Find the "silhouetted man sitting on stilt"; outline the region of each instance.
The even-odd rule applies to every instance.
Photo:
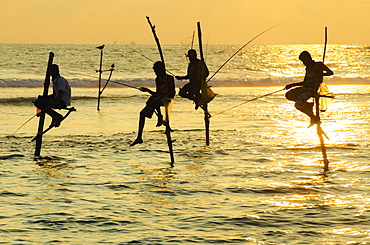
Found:
[[[310,117],[310,123],[309,127],[314,125],[320,123],[318,117],[314,115],[313,110],[314,103],[307,102],[311,97],[315,98],[318,94],[319,87],[323,80],[323,76],[329,76],[334,74],[328,67],[321,62],[315,62],[312,58],[309,52],[304,51],[300,54],[299,58],[303,63],[306,67],[306,73],[303,82],[295,83],[290,84],[286,85],[285,89],[289,89],[293,87],[300,86],[291,90],[286,93],[286,97],[288,100],[295,101],[295,107],[300,111],[304,113]]]
[[[173,76],[167,75],[169,74],[164,74],[164,69],[162,61],[158,61],[154,64],[153,68],[156,75],[155,84],[156,82],[156,92],[144,87],[140,87],[140,91],[150,93],[151,97],[147,101],[145,106],[140,113],[138,131],[137,137],[134,142],[129,145],[132,146],[143,142],[142,136],[145,124],[145,118],[152,118],[153,113],[157,113],[156,114],[158,118],[156,127],[163,125],[163,117],[161,113],[160,106],[164,106],[162,99],[166,98],[165,81],[167,82],[167,87],[168,91],[167,98],[174,98],[175,94],[175,87],[174,80]]]
[[[209,71],[204,61],[197,58],[196,50],[190,48],[187,55],[189,59],[190,63],[189,63],[186,76],[176,76],[176,80],[182,80],[189,79],[189,83],[186,84],[180,89],[179,94],[180,96],[188,99],[193,101],[196,105],[196,110],[198,107],[198,103],[202,96],[200,92],[201,88],[201,82],[202,78],[206,78],[209,74]]]
[[[37,100],[33,102],[37,108],[38,108],[43,112],[47,114],[52,117],[52,121],[50,126],[59,127],[62,120],[63,120],[63,116],[57,112],[52,109],[66,109],[71,103],[71,89],[67,81],[64,77],[60,76],[59,69],[58,65],[54,64],[50,66],[50,74],[52,78],[53,86],[53,94],[46,97],[40,95]]]

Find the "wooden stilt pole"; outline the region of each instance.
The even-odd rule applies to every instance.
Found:
[[[103,51],[104,45],[103,45],[96,48],[100,49],[100,59],[99,72],[98,70],[99,74],[99,78],[98,91],[98,100],[97,109],[99,112],[100,108],[100,104],[101,90],[101,83],[102,71],[102,67]]]
[[[329,161],[327,157],[326,149],[323,137],[323,131],[319,122],[317,125],[317,133],[320,140],[321,149],[323,157],[324,165],[324,171],[328,171],[329,169]],[[316,115],[320,123],[320,107],[319,103],[320,99],[319,94],[316,94],[315,102],[316,110]],[[325,27],[325,41],[324,48],[323,63],[325,59],[326,48],[327,42],[327,27]]]
[[[36,138],[36,146],[34,154],[34,156],[39,157],[41,152],[42,142],[42,134],[44,126],[45,118],[45,113],[41,113],[39,117],[38,133],[36,134],[40,136]],[[44,85],[43,96],[46,97],[48,96],[48,92],[50,84],[50,68],[53,63],[54,53],[52,52],[49,53],[49,58],[47,67]]]
[[[324,45],[323,60],[323,64],[325,61],[326,50],[327,44],[327,27],[325,27],[325,41]]]
[[[329,170],[329,161],[327,157],[326,149],[323,137],[323,131],[319,122],[317,125],[317,133],[320,140],[321,149],[323,157],[324,165],[324,170],[327,171]],[[318,95],[315,99],[316,109],[316,115],[318,118],[319,121],[320,119],[319,101],[319,97]]]
[[[165,85],[165,91],[166,95],[164,99],[169,101],[163,101],[166,103],[171,103],[170,100],[171,100],[168,96],[168,84],[166,71],[164,58],[159,39],[158,38],[155,30],[155,26],[153,26],[151,22],[149,17],[147,15],[147,20],[150,26],[155,39],[163,66],[163,70]],[[167,137],[167,141],[169,149],[171,162],[171,167],[173,167],[174,159],[173,146],[173,142],[171,138],[171,132],[169,116],[169,106],[165,106],[166,120],[165,124],[166,128],[165,133]]]
[[[203,105],[204,115],[205,126],[206,138],[206,143],[207,147],[210,143],[209,130],[210,123],[208,109],[208,103],[207,103]],[[202,34],[201,29],[200,22],[197,22],[198,36],[199,43],[200,57],[202,61],[203,62],[204,62],[204,58],[202,42]],[[206,88],[206,86],[202,86],[202,94],[206,94],[207,93]],[[207,82],[204,80],[206,79],[205,77],[203,82]],[[204,77],[200,78],[203,79],[203,78]],[[199,66],[202,67],[204,66]],[[197,71],[200,72],[202,71]]]

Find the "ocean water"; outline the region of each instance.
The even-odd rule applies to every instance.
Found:
[[[369,45],[328,45],[326,63],[336,74],[324,80],[335,96],[326,112],[322,114],[322,127],[330,139],[325,139],[330,171],[324,171],[319,140],[314,127],[308,129],[309,119],[296,110],[292,102],[286,100],[282,91],[249,103],[243,103],[256,97],[280,90],[289,82],[300,81],[304,74],[304,67],[296,58],[302,50],[309,50],[317,61],[322,58],[322,45],[288,45],[250,46],[226,65],[210,83],[217,96],[209,105],[211,116],[210,146],[206,146],[202,110],[196,110],[190,101],[176,96],[171,116],[175,163],[171,166],[163,127],[155,127],[156,119],[147,120],[144,135],[144,143],[133,147],[128,146],[136,137],[138,115],[149,95],[134,89],[112,83],[104,91],[101,103],[101,110],[97,112],[97,72],[100,52],[92,45],[19,45],[1,44],[0,85],[0,244],[259,244],[370,244],[370,122]],[[34,118],[15,133],[20,126],[36,113],[32,101],[41,93],[49,51],[55,52],[55,61],[72,86],[72,105],[77,109],[61,125],[44,135],[41,157],[36,160],[33,156],[35,145],[31,140],[37,132],[38,118]],[[136,86],[152,86],[154,77],[152,63],[134,50],[156,61],[156,47],[152,45],[142,46],[109,45],[104,49],[103,70],[115,62],[116,68],[111,79]],[[184,54],[189,46],[163,46],[168,70],[177,75],[185,74],[187,63]],[[207,63],[212,74],[239,46],[218,46],[207,47]]]

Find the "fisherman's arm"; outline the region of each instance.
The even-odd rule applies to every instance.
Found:
[[[209,70],[207,66],[203,60],[202,63],[204,71],[204,76],[207,77],[208,77],[209,73]]]
[[[57,97],[56,95],[56,99],[57,101],[61,100],[61,99],[63,96],[65,92],[63,91],[65,90],[59,90],[58,93]]]
[[[189,76],[190,72],[190,63],[187,70],[187,75],[183,76],[176,76],[174,77],[178,80],[185,80],[190,78],[190,74]]]
[[[334,72],[329,68],[327,66],[323,64],[323,69],[322,67],[323,71],[323,76],[330,76],[334,74]]]
[[[54,96],[54,99],[51,100],[51,104],[55,106],[56,105],[60,105],[60,102],[62,98],[65,93],[65,91],[63,90],[59,90],[56,96],[55,94],[51,95]]]
[[[140,87],[139,90],[143,92],[147,92],[151,94],[152,95],[154,95],[156,93],[148,88],[144,87]]]
[[[174,79],[171,75],[169,78],[168,85],[169,88],[168,95],[170,98],[174,98],[174,97],[176,93]]]
[[[304,82],[300,82],[298,83],[292,83],[285,86],[285,89],[288,90],[293,87],[299,86],[303,86]]]
[[[176,79],[179,80],[189,79],[189,75],[188,74],[185,76],[175,76]]]

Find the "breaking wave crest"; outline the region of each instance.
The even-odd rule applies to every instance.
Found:
[[[302,80],[302,77],[269,77],[267,78],[218,78],[212,79],[209,83],[210,86],[221,87],[236,87],[259,86],[283,86],[289,83],[296,82]],[[150,87],[154,86],[154,78],[135,78],[133,79],[119,79],[111,81],[108,86],[113,87],[123,87],[127,85],[137,87]],[[0,79],[0,87],[43,87],[43,79]],[[370,77],[353,77],[349,78],[337,77],[325,78],[325,83],[334,85],[345,84],[370,84]],[[99,82],[95,79],[68,79],[71,86],[74,87],[97,87]],[[179,87],[184,85],[187,81],[176,81],[176,85]]]

